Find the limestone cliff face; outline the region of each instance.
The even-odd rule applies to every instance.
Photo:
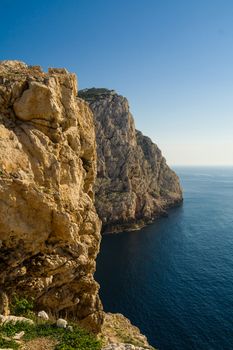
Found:
[[[76,77],[63,69],[50,69],[46,74],[37,66],[31,67],[19,61],[2,61],[0,65],[0,283],[1,299],[6,301],[14,293],[34,296],[37,306],[60,316],[70,316],[78,320],[93,330],[98,330],[102,320],[102,308],[98,295],[98,284],[94,281],[95,259],[99,248],[101,223],[96,213],[93,202],[93,187],[96,175],[96,149],[93,117],[87,103],[77,97],[77,86]],[[1,312],[7,312],[5,303],[5,311],[3,305]]]
[[[129,105],[126,98],[117,94],[112,90],[92,88],[79,91],[79,96],[88,102],[94,114],[95,122],[97,144],[98,164],[98,174],[95,188],[96,196],[96,207],[99,215],[103,222],[103,230],[106,232],[115,232],[130,229],[136,229],[151,221],[158,216],[166,214],[166,210],[170,207],[176,205],[182,201],[182,192],[177,175],[167,166],[166,162],[159,149],[151,140],[140,132],[135,130],[134,121],[129,109]]]

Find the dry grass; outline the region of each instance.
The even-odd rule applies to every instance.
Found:
[[[55,340],[48,337],[40,337],[42,338],[37,338],[29,341],[26,343],[21,347],[20,346],[20,350],[53,350],[57,344],[58,342]]]

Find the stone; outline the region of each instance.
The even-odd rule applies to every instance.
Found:
[[[16,335],[12,337],[12,339],[17,340],[19,340],[24,336],[25,332],[23,331],[20,332],[15,334]]]
[[[37,316],[42,319],[45,320],[49,320],[49,316],[48,315],[45,311],[41,311],[37,313],[39,314]]]
[[[85,99],[89,104],[95,118],[95,125],[97,146],[98,162],[97,168],[98,172],[95,188],[97,212],[103,223],[103,232],[114,232],[139,229],[146,224],[151,222],[158,217],[167,214],[167,209],[173,206],[179,205],[182,201],[182,190],[177,175],[168,166],[158,146],[140,132],[135,129],[134,121],[130,111],[128,102],[126,98],[117,94],[114,90],[100,89],[91,88],[79,91],[79,97]]]
[[[49,121],[58,118],[59,113],[63,113],[59,109],[58,101],[56,101],[56,95],[52,96],[53,92],[53,87],[47,86],[43,83],[35,82],[37,81],[29,82],[29,87],[23,92],[22,96],[15,101],[13,106],[15,114],[18,118],[22,120],[27,121],[34,119],[41,120],[47,120]]]
[[[123,343],[114,343],[110,344],[102,348],[102,350],[142,350],[146,349],[144,347],[134,346],[133,344]]]
[[[66,328],[67,326],[67,321],[65,319],[61,319],[61,318],[57,320],[56,324],[58,328]]]
[[[1,61],[0,66],[0,242],[0,290],[10,300],[14,294],[24,297],[34,297],[36,310],[47,310],[52,316],[72,318],[97,333],[102,325],[102,306],[98,294],[99,286],[93,277],[96,266],[95,260],[99,250],[101,223],[94,206],[94,186],[96,175],[96,145],[93,115],[87,103],[77,97],[77,77],[63,69],[51,69],[48,74],[37,68],[28,66],[20,61]]]
[[[4,324],[11,323],[16,324],[14,323],[20,322],[27,323],[33,325],[34,323],[34,321],[30,319],[20,316],[8,315],[9,316],[0,315],[0,324]]]

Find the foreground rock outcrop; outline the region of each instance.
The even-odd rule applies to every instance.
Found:
[[[117,313],[116,314],[108,313],[104,313],[104,319],[102,328],[102,332],[103,340],[106,344],[105,350],[115,350],[113,349],[120,350],[126,349],[130,350],[149,349],[153,349],[149,344],[147,340],[146,336],[142,335],[140,331],[136,326],[132,325],[130,321],[125,317],[121,314]]]
[[[33,296],[37,306],[59,316],[72,317],[94,331],[98,331],[102,322],[102,307],[98,295],[99,285],[94,281],[95,261],[99,248],[101,224],[94,207],[94,195],[93,188],[96,175],[96,149],[93,117],[87,103],[77,97],[77,84],[75,75],[69,73],[64,69],[49,69],[48,73],[44,73],[38,66],[31,67],[19,61],[2,61],[0,65],[0,285],[1,313],[8,314],[8,301],[13,294]]]
[[[126,343],[112,343],[108,345],[103,348],[102,350],[144,350],[145,348],[133,345],[134,344]]]
[[[98,174],[95,188],[96,196],[96,205],[97,211],[103,223],[103,232],[110,232],[137,229],[152,221],[157,217],[166,214],[167,209],[178,204],[182,201],[182,192],[178,177],[168,166],[158,147],[149,138],[145,136],[139,131],[135,130],[134,121],[129,109],[129,105],[127,99],[112,90],[92,88],[79,91],[79,96],[88,102],[94,114],[95,121],[98,161]]]

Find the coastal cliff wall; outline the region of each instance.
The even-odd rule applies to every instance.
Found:
[[[93,188],[96,176],[96,148],[93,116],[86,102],[77,98],[77,84],[75,74],[70,74],[64,69],[49,69],[48,73],[44,73],[38,66],[31,67],[19,61],[2,61],[0,65],[0,281],[1,313],[7,313],[7,302],[13,293],[34,297],[37,306],[57,315],[69,317],[79,320],[83,325],[95,331],[99,330],[103,318],[102,307],[98,294],[99,287],[93,277],[96,256],[99,250],[101,224],[94,206],[94,193]]]
[[[129,105],[127,99],[112,90],[91,88],[79,91],[79,96],[88,102],[95,118],[95,123],[98,160],[97,178],[95,187],[96,197],[96,205],[97,211],[103,223],[103,232],[110,232],[137,229],[152,221],[157,217],[166,214],[167,209],[178,204],[182,201],[182,192],[178,178],[174,171],[169,168],[164,157],[158,147],[147,137],[135,129],[134,121],[129,109]]]
[[[168,167],[157,146],[135,129],[133,119],[126,99],[109,90],[100,90],[92,92],[88,98],[81,93],[88,103],[77,96],[77,77],[63,69],[50,68],[46,74],[39,66],[29,66],[19,61],[1,61],[0,66],[0,314],[9,315],[9,304],[13,296],[33,297],[37,310],[43,309],[56,317],[63,317],[77,321],[86,328],[101,334],[105,344],[113,343],[112,348],[131,348],[127,345],[117,344],[128,342],[144,348],[150,348],[145,336],[122,315],[104,313],[98,294],[99,286],[93,278],[100,241],[101,222],[97,214],[94,201],[97,195],[97,207],[106,232],[137,228],[165,212],[166,208],[179,202],[182,198],[178,178]],[[94,126],[93,111],[96,117]],[[98,164],[98,178],[96,178]]]

